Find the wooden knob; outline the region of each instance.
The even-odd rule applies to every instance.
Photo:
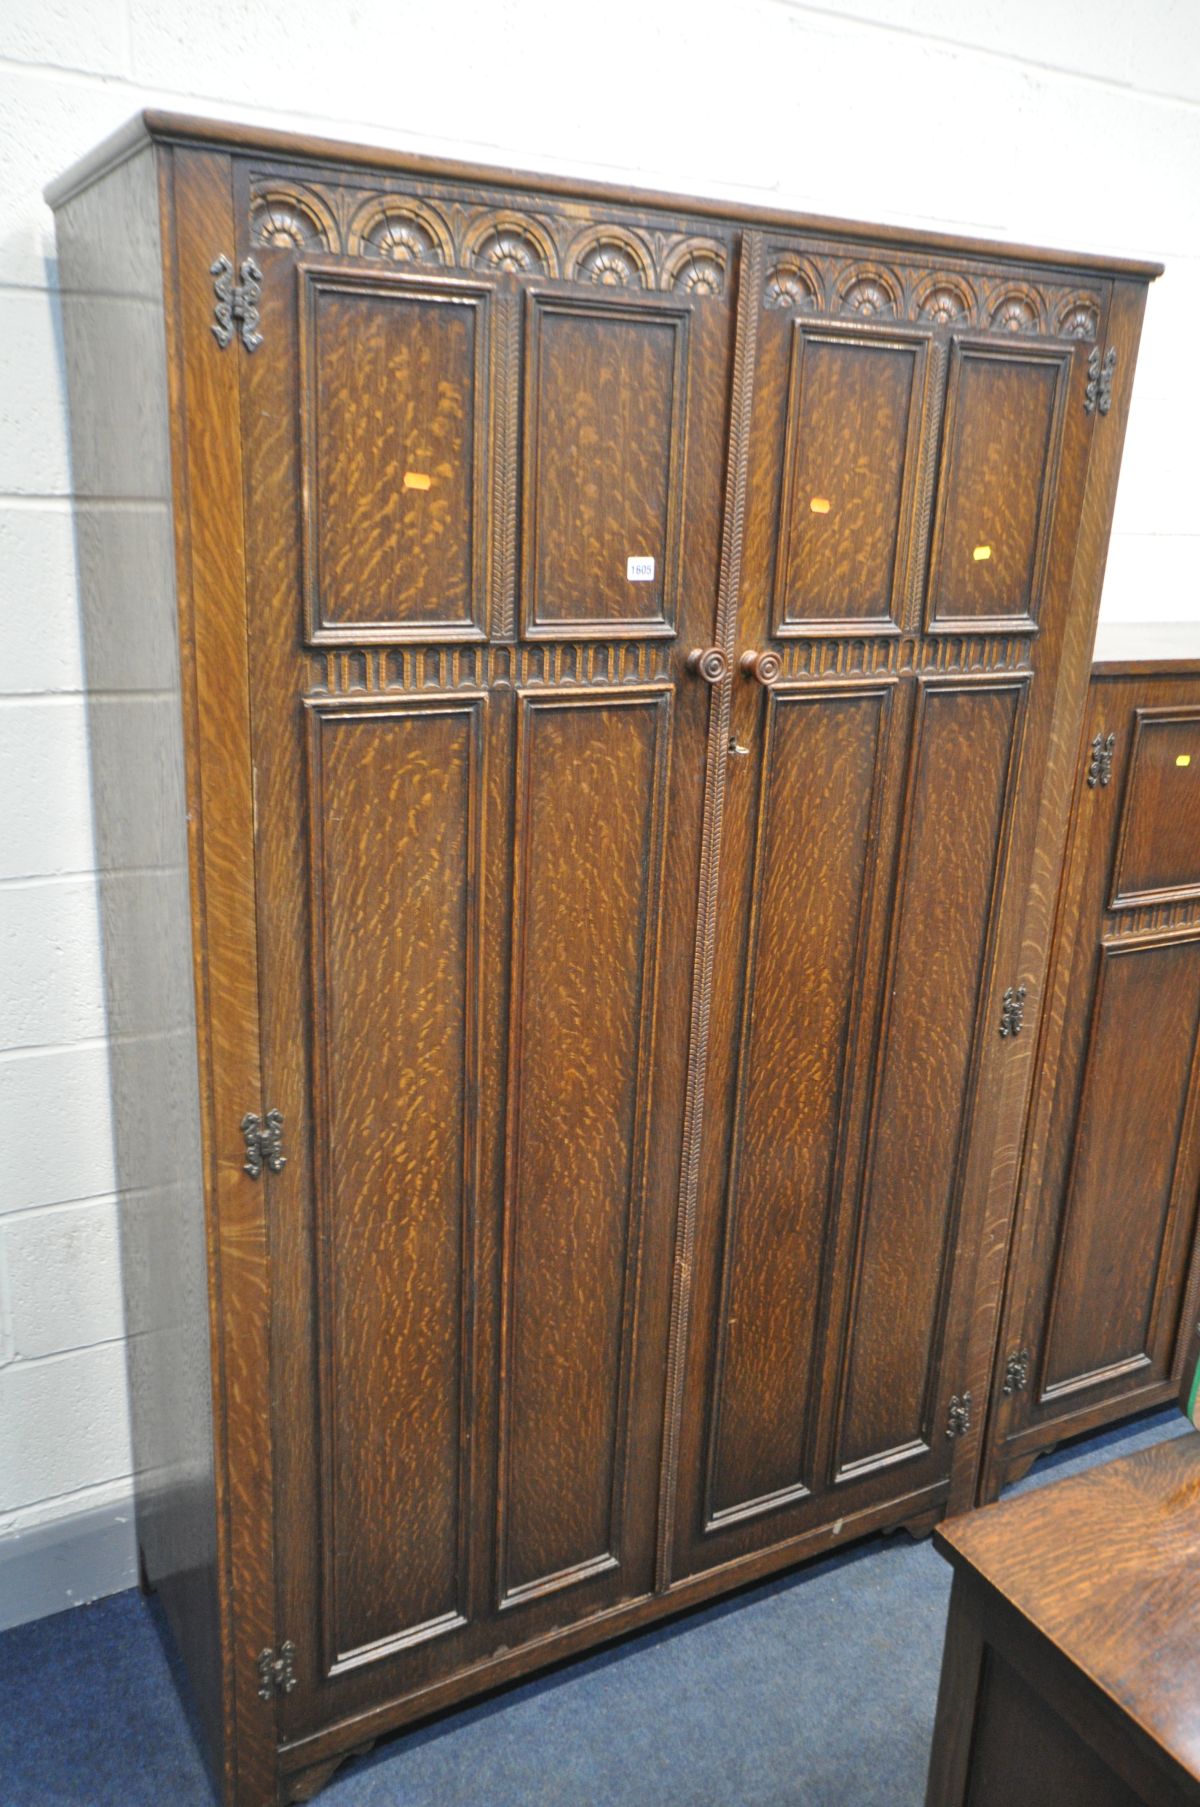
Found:
[[[686,660],[686,669],[691,673],[700,675],[710,684],[714,685],[722,681],[729,673],[729,661],[725,652],[719,647],[697,648],[690,652]]]
[[[739,662],[741,670],[747,675],[752,677],[765,687],[770,686],[779,676],[782,670],[782,660],[779,653],[769,649],[765,651],[749,650],[743,653]]]

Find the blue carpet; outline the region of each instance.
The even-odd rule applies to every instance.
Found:
[[[951,1575],[928,1542],[913,1545],[904,1533],[874,1539],[410,1731],[346,1766],[319,1799],[329,1807],[921,1807]],[[133,1591],[0,1635],[0,1807],[212,1807],[212,1798],[156,1627],[155,1613]],[[1173,1408],[1059,1449],[1019,1485],[1026,1490],[1190,1428]]]

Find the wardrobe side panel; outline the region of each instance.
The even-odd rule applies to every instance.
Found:
[[[167,365],[156,152],[148,145],[60,206],[56,220],[71,419],[73,482],[86,677],[96,853],[103,937],[139,1550],[145,1578],[157,1592],[190,1676],[214,1773],[222,1773],[221,1651],[208,1296],[169,437]]]

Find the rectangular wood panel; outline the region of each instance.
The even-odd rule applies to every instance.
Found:
[[[929,1424],[930,1393],[948,1288],[947,1262],[955,1241],[963,1141],[969,1118],[995,897],[1004,859],[1006,818],[1025,682],[1009,678],[923,682],[917,698],[879,1070],[865,1174],[837,1441],[839,1480],[925,1450],[942,1429]]]
[[[482,639],[486,630],[489,289],[457,280],[301,267],[299,275],[301,303],[301,427],[305,576],[309,639],[315,643],[393,639]]]
[[[784,427],[785,461],[775,573],[774,634],[820,631],[839,626],[860,629],[867,623],[899,628],[898,610],[904,586],[906,530],[911,511],[927,341],[914,335],[865,333],[843,325],[817,326],[801,319],[794,322],[788,400]]]
[[[1113,875],[1111,908],[1124,908],[1200,895],[1200,709],[1188,708],[1136,709]]]
[[[668,635],[674,631],[681,551],[690,307],[667,298],[573,297],[560,292],[528,295],[527,316],[524,491],[522,521],[525,637]]]
[[[498,1557],[500,1605],[511,1605],[619,1566],[627,1410],[635,1351],[638,1264],[649,1122],[651,1058],[671,691],[524,694],[520,702],[505,1254]]]
[[[321,1549],[328,1666],[386,1651],[459,1624],[466,1607],[465,1542],[472,1236],[476,1188],[477,944],[483,698],[310,706],[310,823],[313,877],[314,1145],[318,1155],[316,1245],[322,1457]]]
[[[737,1111],[727,1192],[719,1339],[710,1407],[707,1528],[778,1505],[811,1487],[812,1384],[821,1301],[826,1288],[830,1219],[842,1118],[843,1094],[871,870],[872,825],[891,694],[886,686],[810,693],[773,689],[769,698],[754,876],[754,907],[742,1014]]]
[[[1070,349],[956,340],[949,377],[929,594],[929,626],[934,632],[989,626],[1033,629],[1038,618],[1059,467],[1072,355]]]
[[[1155,1323],[1164,1248],[1179,1213],[1194,1209],[1195,1174],[1185,1165],[1187,1115],[1194,1084],[1200,1016],[1200,939],[1170,943],[1113,945],[1101,949],[1070,1177],[1067,1188],[1042,1374],[1042,1399],[1106,1378],[1132,1363],[1169,1362],[1173,1327]],[[1152,1048],[1153,1057],[1138,1058],[1142,1047]]]

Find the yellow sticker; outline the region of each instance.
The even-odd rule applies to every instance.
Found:
[[[830,502],[827,498],[820,496],[814,496],[810,502],[810,511],[816,514],[827,514],[830,510],[831,506]]]
[[[978,562],[990,560],[992,553],[992,548],[990,544],[979,544],[973,550],[973,559]]]
[[[1179,767],[1186,767],[1190,765],[1191,761],[1191,754],[1181,754],[1176,757],[1175,763]]]
[[[403,481],[403,485],[406,490],[426,491],[430,489],[432,480],[428,474],[414,471],[405,471]]]

